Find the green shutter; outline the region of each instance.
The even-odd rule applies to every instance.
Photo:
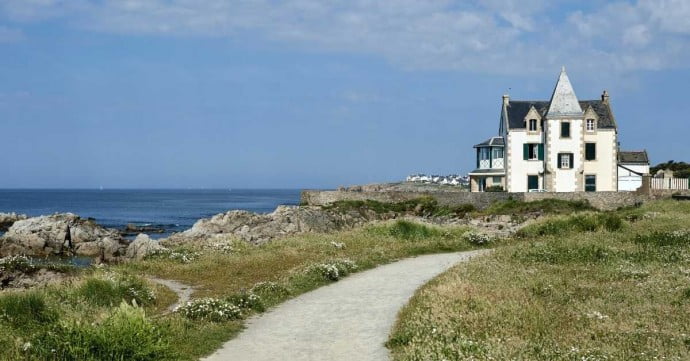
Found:
[[[529,144],[525,143],[524,145],[523,143],[523,158],[524,160],[528,160],[529,158]]]
[[[539,144],[538,147],[538,159],[540,160],[544,160],[544,144]]]
[[[569,154],[570,160],[570,169],[573,169],[574,167],[574,156],[571,152],[571,154]]]

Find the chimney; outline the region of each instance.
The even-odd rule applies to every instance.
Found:
[[[507,94],[504,94],[502,98],[503,98],[503,105],[506,106],[508,105],[510,98],[511,97]]]
[[[602,94],[601,99],[603,103],[608,104],[609,102],[609,95],[607,91],[605,89]]]

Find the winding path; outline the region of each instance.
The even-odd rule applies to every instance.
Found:
[[[288,301],[266,313],[250,319],[244,331],[213,354],[202,360],[211,361],[266,361],[270,360],[293,361],[384,361],[389,359],[388,351],[384,346],[399,311],[419,287],[435,276],[459,262],[467,260],[487,250],[428,255],[407,259],[355,274],[330,285],[315,290]]]
[[[167,310],[169,314],[169,312],[173,312],[177,307],[186,303],[191,299],[191,295],[194,291],[193,287],[179,282],[174,280],[155,278],[157,277],[148,277],[148,281],[149,280],[153,282],[164,286],[168,288],[176,294],[178,298],[176,302],[169,306]]]

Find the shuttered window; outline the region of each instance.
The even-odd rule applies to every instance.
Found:
[[[572,153],[559,153],[558,156],[558,160],[557,158],[558,163],[557,165],[559,169],[573,169],[574,157]]]
[[[561,125],[561,137],[564,138],[570,138],[570,122],[562,122]]]
[[[585,159],[589,161],[594,160],[596,160],[596,143],[586,143],[585,146]]]
[[[596,175],[585,175],[585,191],[588,192],[595,192],[596,190]]]
[[[523,160],[544,160],[544,145],[540,143],[524,143],[523,146]]]

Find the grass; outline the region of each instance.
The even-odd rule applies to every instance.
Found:
[[[393,202],[389,203],[372,200],[351,200],[337,201],[322,208],[343,212],[357,212],[372,211],[377,214],[382,214],[391,212],[398,213],[406,213],[421,216],[457,216],[462,217],[466,214],[476,210],[474,206],[469,204],[454,206],[442,206],[432,197],[422,197],[414,199],[400,202]]]
[[[458,265],[421,288],[401,313],[387,344],[397,361],[432,360],[687,360],[690,353],[690,204],[661,200],[638,208],[606,213],[583,213],[568,217],[560,216],[540,222],[521,232],[524,242],[514,242],[470,263]]]
[[[12,317],[0,317],[0,360],[95,360],[99,359],[128,360],[194,360],[213,351],[241,330],[246,317],[274,306],[292,297],[335,281],[349,274],[407,257],[422,254],[465,250],[489,246],[473,244],[465,235],[470,229],[466,227],[440,227],[395,220],[335,234],[308,234],[295,236],[258,246],[231,239],[214,239],[142,261],[84,271],[74,282],[28,291],[13,291],[0,294],[0,311],[4,307]],[[170,291],[146,282],[141,275],[177,280],[195,287],[194,299],[210,299],[199,303],[186,314],[194,316],[187,318],[180,313],[166,314],[164,310],[176,299]],[[241,310],[241,319],[235,319],[235,306]],[[216,247],[220,242],[230,247]]]
[[[524,214],[538,212],[546,214],[569,214],[574,212],[587,211],[596,211],[586,200],[575,201],[571,201],[555,199],[546,199],[529,202],[520,201],[509,199],[511,200],[499,201],[495,202],[481,212],[481,214],[492,215],[507,215]]]

